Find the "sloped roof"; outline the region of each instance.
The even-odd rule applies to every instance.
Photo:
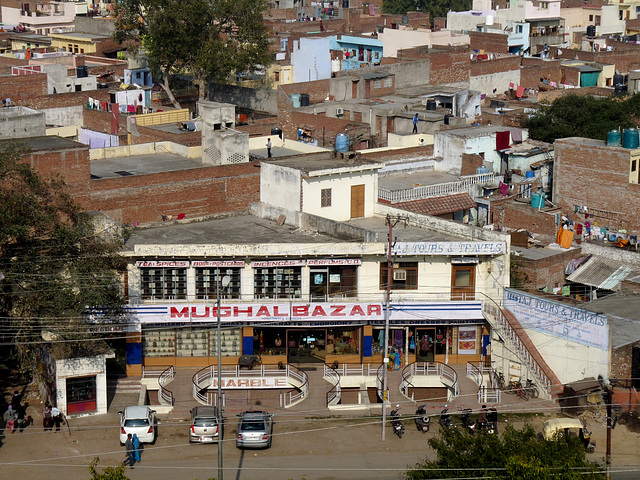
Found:
[[[615,260],[602,258],[594,255],[580,267],[567,277],[568,281],[592,286],[601,289],[614,290],[619,284],[623,280],[632,273],[636,269],[634,267]]]
[[[471,208],[475,208],[477,204],[467,192],[458,194],[429,198],[398,203],[394,204],[395,207],[407,210],[412,212],[417,213],[435,216],[460,211]]]
[[[593,312],[604,314],[609,318],[610,326],[610,341],[612,348],[619,348],[637,342],[640,338],[640,295],[626,295],[617,293],[584,304],[584,308]]]

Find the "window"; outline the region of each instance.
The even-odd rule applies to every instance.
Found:
[[[222,298],[240,298],[241,280],[241,268],[223,268],[208,267],[204,268],[195,268],[196,299],[217,299],[218,288]],[[221,280],[226,276],[230,277],[230,284],[224,289]]]
[[[392,77],[386,77],[384,80],[384,87],[387,88],[391,88],[393,84],[393,80]]]
[[[186,289],[187,268],[167,268],[160,267],[156,268],[141,268],[141,299],[186,299],[187,290]]]
[[[374,89],[378,89],[382,88],[382,80],[378,79],[375,79],[373,83],[373,87]]]
[[[277,82],[279,82],[280,78],[280,72],[276,71],[275,73],[274,71],[274,80]]]
[[[623,10],[619,10],[619,20],[623,20],[624,16],[623,18]]]
[[[254,293],[257,298],[301,298],[301,267],[271,268],[256,268],[254,271]]]
[[[637,167],[637,160],[633,160],[632,162],[631,169],[632,172],[635,172]]]
[[[327,329],[326,354],[342,355],[355,355],[360,353],[360,327],[339,327],[337,328],[331,328]]]
[[[324,267],[314,267],[310,269],[310,286],[311,300],[320,301],[326,301],[330,298],[357,297],[356,274],[356,267],[352,265],[347,266],[341,265],[333,265]]]
[[[418,288],[418,262],[401,262],[399,263],[394,263],[392,271],[392,290],[409,290]],[[386,289],[387,285],[387,273],[388,271],[386,262],[381,262],[380,267],[380,290]]]
[[[595,26],[600,26],[601,24],[601,17],[600,15],[596,15],[595,18]]]
[[[523,25],[517,25],[517,33],[523,33]]]
[[[81,54],[84,54],[85,53],[83,48],[81,48],[80,51]]]
[[[91,377],[67,378],[66,383],[67,405],[67,410],[68,414],[92,411],[97,410],[96,401],[96,376],[89,376]]]
[[[321,189],[321,207],[330,207],[331,205],[331,194],[332,192],[330,188],[326,188],[328,189]]]

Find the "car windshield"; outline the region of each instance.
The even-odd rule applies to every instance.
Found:
[[[217,423],[215,419],[195,419],[194,423],[193,424],[198,427],[215,427]]]
[[[148,426],[149,424],[149,420],[147,419],[126,419],[124,425],[126,427],[135,427]]]
[[[258,420],[243,420],[240,426],[240,430],[247,431],[264,431],[266,430],[264,421]]]

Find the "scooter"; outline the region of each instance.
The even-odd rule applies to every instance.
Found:
[[[469,408],[462,409],[461,420],[462,427],[466,430],[471,434],[475,433],[476,428],[476,424],[470,419],[470,415],[473,411]]]
[[[396,409],[391,411],[389,414],[389,418],[395,434],[401,439],[404,432],[404,426],[400,419],[400,415],[398,413],[400,405],[396,405]]]
[[[415,416],[415,421],[418,431],[424,432],[428,432],[430,428],[430,417],[426,413],[425,409],[425,405],[420,405],[416,411]]]
[[[439,421],[440,426],[445,429],[450,428],[455,428],[455,423],[453,422],[452,421],[448,412],[448,405],[445,405],[445,408],[441,411]]]

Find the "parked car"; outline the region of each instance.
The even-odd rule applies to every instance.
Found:
[[[155,410],[151,410],[149,406],[127,406],[124,410],[119,412],[120,416],[120,442],[122,446],[126,442],[128,434],[137,434],[140,443],[154,443],[157,436],[157,420],[155,414]]]
[[[272,441],[273,415],[263,411],[246,411],[237,416],[240,417],[237,430],[236,445],[239,448],[270,448]]]
[[[202,406],[197,406],[191,410],[191,424],[189,432],[189,437],[190,443],[217,443],[219,438],[223,438],[223,423],[221,420],[216,407]]]

